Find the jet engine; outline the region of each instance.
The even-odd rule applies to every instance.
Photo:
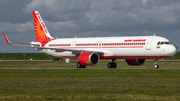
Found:
[[[86,53],[81,53],[78,58],[78,60],[80,64],[85,66],[88,65],[94,65],[98,64],[99,60],[99,55],[97,53],[89,52],[84,52]]]
[[[126,59],[127,64],[130,65],[143,65],[145,63],[146,59],[137,59],[134,58],[130,59]]]

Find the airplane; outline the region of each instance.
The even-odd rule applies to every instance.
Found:
[[[107,59],[109,59],[113,62],[109,62],[107,66],[109,68],[115,68],[118,66],[115,62],[116,59],[125,59],[128,65],[142,65],[145,63],[146,59],[153,59],[154,61],[154,67],[155,69],[159,68],[159,65],[157,64],[157,60],[161,58],[171,57],[172,56],[176,54],[177,50],[177,48],[167,39],[166,38],[154,35],[155,36],[135,36],[113,37],[101,37],[79,38],[61,38],[57,39],[52,37],[46,27],[38,11],[33,11],[34,27],[35,27],[36,41],[33,41],[29,43],[14,42],[10,42],[4,32],[3,33],[5,39],[7,43],[8,44],[12,46],[34,48],[50,55],[57,57],[63,58],[78,59],[77,68],[84,68],[87,66],[96,65],[98,64],[100,60]]]

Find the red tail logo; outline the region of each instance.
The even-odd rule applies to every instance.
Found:
[[[50,35],[41,17],[38,11],[33,11],[34,24],[35,28],[36,38],[37,41],[43,41],[51,39],[53,39]]]
[[[47,42],[48,41],[52,40],[53,39],[49,33],[40,15],[38,11],[33,11],[34,24],[36,36],[36,41],[41,42],[42,46],[44,46]]]

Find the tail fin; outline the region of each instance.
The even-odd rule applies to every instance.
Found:
[[[48,31],[40,15],[38,11],[33,11],[34,24],[36,36],[36,41],[44,41],[53,39],[53,36],[52,38]]]

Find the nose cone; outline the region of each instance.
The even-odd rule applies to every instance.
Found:
[[[168,47],[167,51],[166,51],[169,56],[172,56],[176,54],[177,52],[177,48],[173,45],[172,45]]]

